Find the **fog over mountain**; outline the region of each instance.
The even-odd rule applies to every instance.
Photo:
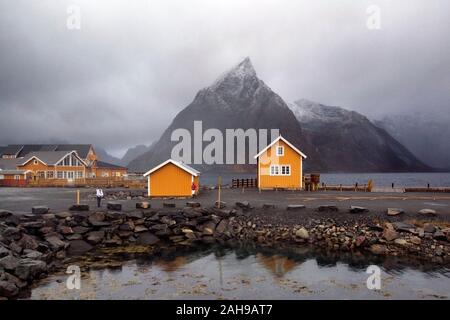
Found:
[[[191,156],[186,162],[194,163],[195,144],[199,144],[201,151],[211,143],[198,140],[194,129],[194,121],[202,121],[203,132],[211,128],[217,129],[225,136],[226,129],[232,128],[253,129],[279,129],[280,133],[308,156],[305,166],[306,171],[339,172],[380,172],[403,171],[425,171],[430,169],[384,130],[377,127],[361,114],[336,107],[327,106],[305,100],[301,100],[289,105],[258,77],[250,59],[248,57],[218,78],[213,84],[199,91],[192,102],[179,113],[150,150],[129,163],[130,170],[143,172],[173,156],[172,151],[179,141],[172,141],[172,133],[181,128],[188,130],[190,136],[188,152]],[[210,165],[203,162],[199,168],[203,171],[230,171],[255,170],[255,166],[229,165]],[[257,148],[251,152],[247,144],[247,154],[253,155],[257,154]],[[218,161],[226,163],[223,155]],[[229,154],[231,150],[227,149],[223,152]],[[259,145],[259,150],[266,145]],[[238,150],[234,144],[234,150]]]
[[[117,156],[123,154],[129,147],[157,140],[179,112],[192,101],[193,93],[211,84],[219,74],[247,56],[251,57],[261,79],[286,102],[304,97],[329,105],[340,105],[375,119],[394,113],[414,115],[418,110],[435,110],[439,114],[449,113],[450,89],[450,44],[448,40],[450,3],[446,0],[376,0],[347,1],[311,0],[224,0],[148,0],[58,0],[6,0],[0,2],[0,145],[12,143],[32,143],[60,139],[73,143],[92,143]],[[67,29],[68,8],[71,4],[79,6],[81,14],[81,30]],[[367,29],[368,7],[375,4],[380,7],[381,29],[373,30]]]

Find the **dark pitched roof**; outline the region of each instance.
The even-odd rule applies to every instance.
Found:
[[[123,166],[117,165],[112,164],[101,161],[97,161],[97,163],[96,163],[98,168],[104,168],[121,169],[127,169],[127,168]]]
[[[23,146],[24,145],[9,145],[3,148],[2,155],[16,155],[22,150]]]
[[[22,159],[0,159],[0,169],[7,170],[12,170],[16,169],[18,160],[20,161]]]
[[[45,164],[50,165],[56,165],[56,163],[63,159],[70,151],[39,151],[37,152],[33,152],[29,153],[26,157],[19,159],[17,159],[19,164],[22,165],[24,164],[34,157],[44,162]]]
[[[92,146],[91,144],[60,144],[59,146],[58,144],[56,151],[70,151],[74,150],[78,152],[77,153],[82,159],[86,159],[87,156]]]
[[[27,144],[25,145],[9,145],[5,147],[0,147],[0,157],[4,154],[11,155],[17,155],[17,157],[23,157],[27,156],[30,152],[53,151],[67,151],[67,152],[75,150],[82,159],[86,159],[87,156],[92,145],[90,144]]]

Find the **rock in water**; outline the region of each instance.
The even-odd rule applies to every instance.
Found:
[[[189,207],[193,208],[200,207],[201,207],[201,204],[198,202],[190,201],[186,203],[186,206]]]
[[[69,242],[69,247],[67,251],[68,255],[72,255],[73,256],[77,255],[81,255],[93,249],[93,246],[83,240],[74,240]]]
[[[49,208],[46,206],[36,206],[32,207],[32,213],[35,214],[45,214],[49,212]]]
[[[176,206],[176,204],[172,202],[163,202],[163,207],[166,208],[175,208]]]
[[[137,243],[143,245],[153,245],[160,241],[160,239],[156,236],[153,234],[149,232],[143,232],[141,233],[140,233],[137,239]]]
[[[392,216],[396,216],[401,214],[404,213],[404,210],[399,208],[388,208],[387,211],[387,215]]]
[[[0,219],[8,217],[14,214],[11,211],[0,209]]]
[[[34,260],[26,258],[21,260],[20,261],[18,266],[15,270],[15,275],[21,279],[24,280],[31,280],[35,278],[41,274],[46,272],[47,270],[47,266],[45,262],[40,260]]]
[[[264,203],[266,204],[263,204],[262,208],[265,209],[274,209],[276,208],[275,204],[268,203]]]
[[[1,282],[0,280],[0,297],[12,298],[18,295],[19,291],[19,290],[15,284],[11,282],[2,280]]]

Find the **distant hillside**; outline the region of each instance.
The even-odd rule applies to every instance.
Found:
[[[152,143],[150,146],[141,145],[137,145],[134,147],[129,148],[121,160],[122,165],[126,166],[132,161],[143,154],[151,150],[151,149],[153,145]]]

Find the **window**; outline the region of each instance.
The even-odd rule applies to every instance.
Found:
[[[37,174],[37,176],[41,179],[45,179],[45,171],[38,171]]]
[[[277,156],[283,156],[284,154],[284,147],[282,146],[277,146],[276,153]]]
[[[20,180],[20,175],[15,175],[14,178],[16,180]]]
[[[63,179],[64,175],[63,171],[58,171],[57,174],[57,179]]]
[[[290,176],[291,174],[291,169],[290,165],[271,165],[270,170],[270,175],[272,176],[276,176],[280,175],[285,176]]]
[[[52,171],[47,171],[47,179],[53,179],[54,177],[54,172]]]
[[[67,174],[67,179],[74,179],[74,175],[75,176],[73,171],[68,171]]]
[[[38,164],[38,160],[35,159],[33,162],[34,165],[37,165]]]
[[[274,176],[275,175],[279,175],[279,166],[277,165],[271,165],[270,170],[270,175]]]
[[[83,178],[83,172],[81,171],[77,171],[76,174],[76,178],[81,179],[79,178]]]
[[[290,175],[290,165],[282,165],[281,168],[281,175]]]
[[[109,173],[104,171],[102,173],[102,177],[109,177]]]

